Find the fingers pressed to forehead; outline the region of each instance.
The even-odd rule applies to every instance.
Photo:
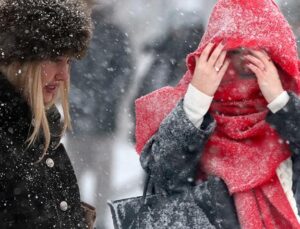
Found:
[[[223,66],[227,53],[226,51],[222,51],[220,55],[215,64],[215,67],[220,68]]]
[[[218,75],[222,77],[225,73],[228,68],[228,67],[230,63],[230,59],[226,59],[223,64],[218,74]]]
[[[269,59],[269,57],[266,52],[258,50],[255,50],[249,49],[250,53],[259,59],[266,65],[268,63]]]
[[[262,61],[262,60],[256,57],[257,56],[250,55],[246,55],[245,58],[250,61],[250,62],[258,67],[263,70],[264,70],[266,66],[265,65]]]
[[[220,56],[223,50],[224,46],[223,42],[222,44],[221,42],[213,51],[211,55],[210,56],[208,61],[209,65],[213,66],[217,63],[216,62]]]
[[[249,64],[247,65],[250,70],[255,74],[257,78],[262,78],[260,77],[264,74],[263,73],[258,67],[253,64]]]
[[[210,42],[204,49],[199,59],[199,61],[204,62],[206,62],[208,59],[212,49],[214,47],[214,43],[212,43]]]
[[[263,54],[265,54],[266,57],[270,57],[269,56],[268,52],[264,49],[261,50]]]

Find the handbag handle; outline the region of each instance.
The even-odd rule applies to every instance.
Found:
[[[149,173],[147,173],[146,179],[143,191],[143,195],[142,199],[144,204],[146,204],[146,196],[149,189],[151,177],[151,173],[149,170]],[[153,192],[152,193],[153,195]]]
[[[146,204],[146,196],[149,189],[151,177],[151,171],[149,168],[148,171],[146,171],[147,176],[146,177],[145,183],[143,191],[143,197],[142,195],[143,204]],[[150,156],[149,160],[150,158],[149,162],[153,160],[153,156],[150,150]],[[155,194],[153,190],[153,186],[152,184],[152,189],[151,194]],[[153,144],[153,141],[152,142]]]

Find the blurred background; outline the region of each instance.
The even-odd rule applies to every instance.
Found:
[[[149,0],[86,0],[93,8],[94,34],[88,56],[80,62],[74,62],[72,67],[71,108],[71,114],[73,118],[73,132],[68,134],[64,140],[77,175],[83,200],[97,208],[97,229],[113,229],[110,212],[106,201],[141,195],[144,181],[144,174],[139,163],[139,158],[134,148],[134,124],[135,120],[134,109],[134,103],[135,99],[165,85],[175,85],[185,72],[185,56],[190,52],[196,49],[202,36],[215,0]],[[277,1],[293,28],[296,35],[300,39],[300,0],[295,0]]]

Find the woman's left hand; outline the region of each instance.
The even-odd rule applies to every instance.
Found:
[[[257,78],[258,84],[263,95],[267,101],[269,103],[270,103],[278,96],[284,91],[277,69],[275,65],[272,61],[271,59],[265,51],[261,51],[251,50],[250,51],[251,54],[245,56],[245,58],[251,63],[247,64],[247,65],[250,70],[255,74]]]

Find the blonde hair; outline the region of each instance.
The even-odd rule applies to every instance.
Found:
[[[28,103],[31,109],[32,113],[32,123],[34,127],[32,133],[27,139],[28,147],[32,145],[40,135],[41,131],[44,137],[44,150],[42,154],[37,162],[41,161],[45,155],[50,145],[51,135],[48,121],[46,113],[46,110],[53,106],[57,99],[59,98],[62,105],[64,118],[62,131],[62,135],[67,129],[71,129],[71,120],[69,112],[69,90],[70,86],[69,79],[60,84],[59,92],[59,96],[51,101],[51,103],[46,105],[45,106],[43,97],[42,74],[42,61],[33,61],[31,62],[26,62],[21,64],[17,62],[12,63],[8,65],[0,66],[0,70],[7,78],[10,83],[24,96]]]

